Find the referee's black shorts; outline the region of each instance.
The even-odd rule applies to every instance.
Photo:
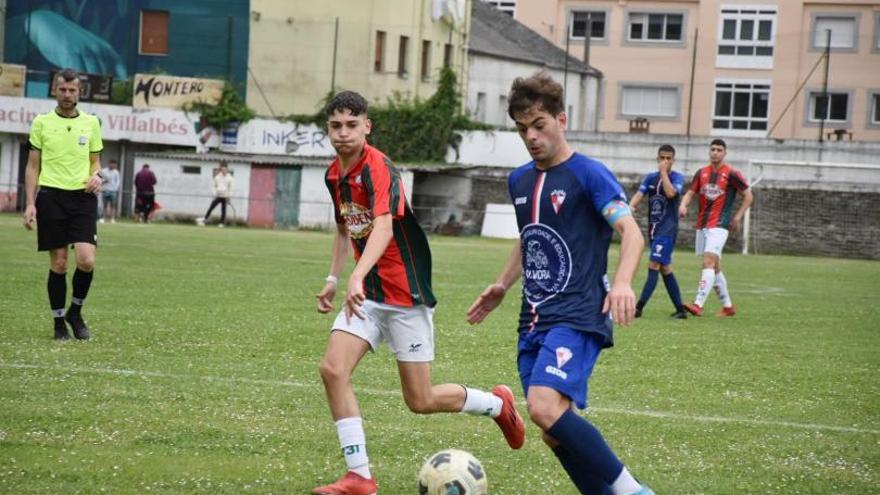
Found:
[[[88,193],[83,190],[75,190],[71,191],[42,186],[39,190],[36,198],[38,251],[45,251],[64,247],[70,244],[82,242],[97,245],[97,211],[98,205],[97,196],[93,193]]]

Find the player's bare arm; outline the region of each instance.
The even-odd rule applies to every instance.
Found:
[[[85,182],[85,191],[91,193],[100,192],[103,185],[103,179],[101,175],[101,170],[100,153],[90,153],[90,176]]]
[[[482,322],[490,312],[496,308],[503,300],[508,289],[522,276],[521,245],[521,240],[518,238],[502,271],[497,278],[495,283],[489,285],[478,297],[468,310],[467,315],[467,321],[471,324],[476,324]]]
[[[373,227],[364,250],[349,279],[345,303],[346,316],[349,318],[354,315],[361,319],[365,318],[360,308],[366,299],[363,287],[363,280],[386,250],[393,236],[391,213],[386,213],[373,219]]]
[[[753,195],[750,187],[743,192],[743,199],[740,206],[735,213],[730,223],[730,230],[735,232],[739,230],[741,223],[741,221],[753,201]]]
[[[644,195],[639,191],[634,194],[629,204],[631,209],[635,210],[642,199],[643,199]]]
[[[333,301],[335,297],[338,282],[338,278],[347,257],[349,244],[347,227],[343,222],[337,225],[337,232],[334,239],[331,262],[329,273],[322,290],[316,295],[317,301],[317,310],[321,313],[327,313],[334,310]]]
[[[23,218],[24,227],[28,230],[32,230],[36,215],[35,201],[37,189],[37,184],[41,169],[41,151],[33,149],[29,151],[25,175],[25,189],[26,205]]]
[[[694,195],[693,190],[688,190],[682,199],[679,209],[679,216],[683,218],[687,215],[688,206],[692,199]]]
[[[676,197],[678,193],[669,176],[669,168],[663,167],[665,168],[661,168],[660,176],[661,180],[661,184],[664,194],[668,199],[672,199]]]
[[[608,221],[621,237],[620,254],[611,289],[606,298],[603,308],[603,312],[611,311],[613,321],[627,327],[635,319],[635,295],[631,285],[635,273],[638,267],[644,246],[644,240],[638,225],[632,215],[627,212],[615,218],[607,215],[607,207],[603,212]]]

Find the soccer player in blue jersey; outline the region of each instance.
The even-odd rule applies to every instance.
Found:
[[[668,144],[664,144],[659,148],[657,157],[658,171],[647,175],[636,193],[630,201],[630,206],[634,211],[644,197],[648,197],[649,211],[649,235],[650,247],[648,275],[637,303],[635,317],[640,317],[657,284],[661,272],[665,287],[675,308],[672,318],[681,319],[687,318],[681,299],[680,289],[672,269],[672,255],[676,242],[678,230],[678,212],[684,180],[684,175],[672,170],[675,158],[675,148]]]
[[[510,173],[508,184],[521,234],[496,282],[488,286],[469,309],[466,317],[471,325],[481,322],[500,304],[509,288],[522,276],[522,303],[518,329],[518,367],[531,419],[544,432],[542,436],[581,493],[625,495],[654,493],[634,479],[592,424],[573,410],[573,405],[586,408],[587,383],[601,350],[612,345],[612,319],[625,327],[634,320],[635,298],[631,285],[645,243],[615,176],[601,163],[571,150],[564,135],[566,125],[561,86],[543,72],[528,78],[515,79],[508,98],[508,111],[533,160]],[[608,249],[615,230],[621,235],[620,259],[610,288],[606,274]]]

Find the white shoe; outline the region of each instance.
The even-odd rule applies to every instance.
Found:
[[[115,224],[116,222],[115,218],[111,219],[111,224]]]
[[[220,222],[217,226],[220,228],[225,228],[225,224],[221,223]]]
[[[105,219],[101,218],[100,220],[99,218],[99,223],[102,224],[106,223],[105,222]]]
[[[203,218],[199,217],[200,218],[196,218],[195,223],[199,226],[204,226],[205,224],[205,222]]]

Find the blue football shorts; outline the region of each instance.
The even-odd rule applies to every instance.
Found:
[[[675,245],[675,238],[671,236],[658,236],[651,240],[651,249],[649,259],[662,265],[670,265],[672,261],[672,256]]]
[[[575,330],[568,327],[553,327],[544,331],[521,332],[518,343],[518,369],[522,386],[526,396],[530,386],[545,386],[557,391],[571,400],[581,409],[585,409],[587,401],[588,382],[595,364],[603,347],[604,337],[598,333]]]

